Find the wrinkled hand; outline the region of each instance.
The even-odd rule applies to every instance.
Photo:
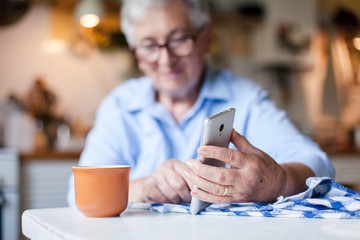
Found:
[[[185,164],[175,159],[170,159],[165,162],[157,168],[153,174],[145,180],[143,188],[145,197],[145,201],[152,202],[167,203],[171,203],[190,202],[191,198],[190,191],[188,184],[185,179],[183,174],[186,168]]]
[[[184,174],[191,183],[198,187],[192,189],[191,194],[199,199],[207,202],[220,203],[243,202],[273,202],[282,193],[286,180],[286,171],[269,156],[260,150],[251,145],[245,138],[233,130],[231,140],[238,150],[234,150],[213,146],[203,146],[198,149],[198,153],[205,158],[214,158],[229,164],[232,168],[215,167],[204,164],[198,160],[192,159],[187,160],[186,164],[189,168],[185,170]]]

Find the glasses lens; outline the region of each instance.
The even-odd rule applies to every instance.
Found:
[[[194,38],[190,36],[185,36],[180,38],[174,39],[169,41],[168,45],[168,49],[170,50],[172,54],[178,57],[182,57],[190,55],[193,52],[195,44],[194,43]]]
[[[151,63],[157,61],[159,57],[160,50],[163,46],[164,47],[168,50],[170,55],[177,57],[184,57],[190,55],[193,51],[195,47],[195,39],[193,36],[187,35],[186,36],[182,36],[170,39],[166,44],[162,45],[158,45],[157,43],[153,43],[146,45],[137,47],[135,51],[136,57],[141,61]]]
[[[146,62],[153,62],[157,60],[159,50],[159,46],[156,44],[152,44],[154,45],[151,45],[140,47],[135,50],[136,55],[139,60]]]

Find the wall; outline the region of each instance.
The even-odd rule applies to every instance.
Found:
[[[253,2],[261,4],[264,8],[264,17],[256,22],[246,22],[247,20],[239,17],[233,10],[242,4],[250,3],[253,1],[239,0],[237,1],[213,1],[217,11],[224,12],[220,15],[220,19],[215,19],[215,24],[219,23],[216,29],[217,46],[218,62],[221,67],[229,68],[236,74],[240,76],[244,76],[254,80],[268,90],[272,99],[276,102],[278,107],[286,110],[289,116],[301,130],[308,132],[309,127],[308,124],[303,90],[301,84],[303,69],[309,59],[309,51],[305,50],[299,54],[295,54],[280,45],[277,36],[278,27],[283,24],[294,25],[294,36],[295,40],[311,38],[316,30],[317,22],[316,16],[317,12],[317,4],[316,0],[306,0],[302,1],[292,0],[258,0]],[[285,75],[285,81],[280,80],[278,68],[289,68],[289,73]]]
[[[91,125],[94,119],[94,113],[101,99],[115,86],[125,79],[125,73],[132,63],[127,52],[121,51],[102,52],[96,48],[90,50],[83,46],[83,50],[90,52],[85,56],[79,55],[79,51],[74,51],[74,48],[68,46],[63,51],[56,53],[49,51],[46,47],[53,35],[58,33],[52,31],[53,12],[49,6],[42,4],[33,4],[29,12],[18,22],[12,25],[0,28],[0,64],[1,68],[0,75],[0,102],[4,100],[12,90],[19,95],[25,95],[38,75],[43,76],[50,88],[55,91],[59,99],[58,107],[60,112],[79,118],[87,125]],[[281,52],[276,46],[274,33],[277,25],[280,21],[294,22],[300,26],[304,32],[309,32],[314,26],[315,0],[297,1],[289,3],[285,0],[276,0],[270,1],[262,0],[266,8],[265,20],[252,31],[244,30],[235,39],[237,23],[219,28],[222,39],[218,38],[220,50],[225,57],[222,65],[233,70],[236,74],[254,79],[270,91],[272,98],[283,108],[291,112],[294,106],[300,106],[289,114],[296,122],[304,122],[304,110],[302,106],[303,99],[300,92],[296,91],[287,108],[283,106],[278,87],[272,79],[271,74],[259,71],[258,67],[259,63],[279,61],[288,61],[291,56],[285,52]],[[228,11],[230,5],[236,5],[237,0],[227,4],[216,2],[224,11]],[[297,89],[299,84],[296,78],[290,80],[297,85],[288,87]],[[232,40],[230,45],[226,35],[230,30],[232,34],[228,34]],[[234,50],[238,45],[239,51]],[[243,50],[245,55],[241,55]]]
[[[52,14],[50,6],[43,4],[33,4],[25,16],[19,21],[12,25],[0,27],[0,102],[4,101],[10,92],[14,92],[20,96],[24,96],[30,88],[37,76],[42,76],[51,90],[53,90],[58,97],[58,105],[59,111],[72,116],[81,118],[85,125],[91,125],[93,121],[96,108],[103,97],[115,86],[122,82],[126,76],[123,75],[132,62],[127,51],[116,50],[109,52],[103,52],[95,48],[85,49],[90,53],[86,56],[80,55],[67,45],[62,51],[56,53],[49,51],[46,47],[52,37],[51,24],[51,20]]]
[[[42,75],[50,87],[55,91],[59,98],[59,110],[73,117],[81,118],[89,127],[94,119],[94,113],[101,99],[115,86],[127,78],[126,73],[133,63],[127,51],[118,50],[105,52],[79,44],[77,48],[68,45],[61,52],[53,53],[45,47],[56,34],[52,30],[52,21],[53,13],[49,6],[42,4],[34,4],[24,18],[15,24],[0,28],[0,103],[7,97],[10,91],[14,91],[19,95],[24,95],[30,88],[37,76]],[[279,46],[276,40],[276,29],[280,23],[293,23],[298,28],[297,37],[308,36],[313,37],[316,30],[318,5],[319,1],[324,5],[324,1],[317,0],[256,0],[266,6],[265,17],[260,23],[250,29],[239,24],[234,9],[240,4],[249,0],[214,1],[213,5],[228,16],[226,24],[217,28],[218,34],[217,45],[220,55],[218,63],[223,67],[229,68],[238,75],[248,77],[255,80],[269,90],[272,98],[277,102],[278,106],[288,111],[290,117],[305,132],[309,127],[308,113],[321,117],[324,109],[333,108],[337,105],[332,103],[333,95],[322,97],[323,84],[318,84],[312,79],[304,80],[304,76],[297,73],[291,74],[288,78],[287,92],[291,97],[284,102],[282,88],[273,73],[264,71],[263,67],[275,63],[287,64],[295,67],[300,61],[311,66],[314,57],[309,54],[294,56]],[[331,7],[335,6],[333,1],[329,1]],[[333,85],[331,93],[337,91]],[[354,0],[342,1],[354,3]],[[84,51],[89,54],[78,54]]]
[[[298,56],[292,54],[284,48],[280,47],[276,37],[277,29],[280,24],[293,24],[299,39],[304,36],[309,36],[314,33],[316,26],[316,16],[317,6],[315,0],[304,0],[300,1],[286,0],[260,0],[266,7],[265,19],[257,29],[254,37],[255,45],[254,43],[253,53],[254,59],[258,62],[264,64],[277,62],[282,63],[293,63],[297,61]]]

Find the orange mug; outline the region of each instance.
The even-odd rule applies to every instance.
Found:
[[[129,174],[131,167],[123,165],[112,165],[110,166],[77,166],[72,167],[74,173],[75,199],[76,205],[78,210],[88,217],[111,217],[118,216],[127,208],[129,187]]]

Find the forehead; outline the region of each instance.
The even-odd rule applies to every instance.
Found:
[[[160,8],[154,8],[147,11],[141,18],[137,19],[133,22],[133,26],[135,35],[135,41],[138,42],[145,38],[165,39],[169,33],[175,29],[182,29],[193,30],[194,28],[190,22],[188,14],[188,8],[182,3],[179,0],[178,2],[172,3]]]

